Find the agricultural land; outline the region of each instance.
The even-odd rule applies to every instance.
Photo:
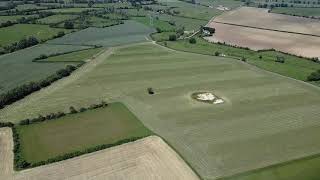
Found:
[[[123,1],[71,0],[0,1],[0,180],[46,179],[50,180],[75,179],[103,179],[200,180],[319,180],[320,152],[320,52],[320,22],[318,10],[320,6],[317,0],[300,1],[230,0],[127,0]]]

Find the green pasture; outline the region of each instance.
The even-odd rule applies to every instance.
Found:
[[[158,20],[160,19],[153,18],[152,23],[150,21],[150,17],[133,17],[132,19],[138,22],[142,23],[146,25],[154,28],[158,28],[162,31],[175,31],[176,27],[170,24],[166,21]]]
[[[78,51],[65,54],[56,56],[50,57],[46,59],[40,60],[42,62],[83,62],[91,58],[95,55],[99,53],[99,52],[103,50],[103,48],[90,48],[92,49],[87,49]]]
[[[64,37],[52,40],[47,43],[60,44],[64,44],[85,45],[93,45],[112,46],[121,45],[129,43],[139,42],[146,41],[146,37],[148,37],[150,33],[155,32],[155,30],[138,22],[132,21],[125,21],[125,23],[119,25],[103,28],[89,28],[70,34],[64,36]]]
[[[112,103],[106,107],[87,111],[86,112],[69,115],[55,120],[24,126],[17,127],[17,129],[21,143],[21,154],[25,160],[31,163],[35,163],[76,151],[80,151],[92,147],[104,144],[112,144],[125,139],[148,136],[153,133],[147,129],[122,103]]]
[[[31,10],[35,10],[46,9],[46,7],[42,7],[35,4],[20,4],[22,5],[17,5],[17,7],[15,9],[19,11]]]
[[[305,16],[309,16],[320,17],[320,8],[306,8],[300,7],[302,8],[288,7],[277,7],[279,8],[274,8],[270,11],[273,13],[278,13],[290,15]]]
[[[226,57],[218,57],[177,51],[149,43],[138,45],[133,45],[121,48],[115,48],[113,54],[107,59],[98,61],[94,69],[88,71],[79,69],[80,78],[72,79],[66,84],[58,84],[54,87],[46,89],[28,97],[17,105],[14,104],[0,111],[0,119],[15,122],[22,119],[36,117],[40,114],[68,110],[69,106],[82,107],[103,100],[110,102],[123,102],[142,122],[146,127],[162,137],[182,156],[203,179],[213,179],[225,177],[312,155],[319,152],[320,124],[319,120],[320,112],[320,89],[315,86],[262,70],[247,63]],[[225,102],[219,105],[215,105],[199,102],[191,98],[193,92],[209,91],[222,98]],[[147,89],[153,87],[155,95],[149,95]],[[308,177],[307,173],[300,176]]]
[[[40,19],[37,20],[37,23],[44,24],[53,24],[66,21],[69,20],[75,19],[79,16],[75,15],[71,15],[57,14],[58,15],[54,15],[50,16]]]
[[[63,13],[67,14],[69,13],[74,14],[81,13],[85,11],[87,11],[98,10],[102,8],[58,8],[60,9],[57,9],[43,10],[47,12],[59,13]]]
[[[177,33],[175,32],[160,32],[162,33],[157,33],[151,34],[151,36],[153,40],[158,42],[163,41],[167,41],[169,40],[169,36],[171,35],[175,35]]]
[[[84,49],[91,48],[87,46],[81,46],[59,45],[54,45],[43,44],[30,48],[17,51],[16,52],[0,56],[0,94],[5,92],[20,85],[22,85],[31,81],[36,81],[44,79],[48,76],[54,74],[58,70],[65,67],[68,64],[75,64],[73,63],[42,63],[32,62],[33,59],[40,56],[42,54],[50,54],[67,52]]]
[[[284,54],[279,52],[270,51],[258,52],[250,50],[242,49],[214,43],[210,43],[200,38],[197,38],[197,44],[190,44],[187,40],[183,40],[174,42],[167,42],[168,47],[178,50],[211,55],[215,55],[216,52],[229,56],[241,59],[242,57],[246,58],[247,62],[260,68],[273,72],[286,76],[294,78],[299,80],[306,81],[308,76],[313,72],[320,68],[320,64],[306,59]],[[285,57],[285,63],[279,63],[275,62],[278,56]]]
[[[221,180],[303,180],[316,180],[319,178],[320,174],[319,170],[320,164],[320,156],[318,155],[316,156],[308,157],[273,166],[264,168],[243,173],[229,177],[218,179]]]
[[[201,27],[199,26],[203,26],[207,24],[207,21],[205,20],[201,20],[188,18],[176,16],[173,16],[165,14],[162,14],[158,16],[159,18],[159,20],[171,22],[174,22],[177,28],[182,27],[184,27],[186,31],[198,30]]]
[[[68,30],[57,28],[52,28],[47,25],[29,24],[17,24],[12,26],[1,28],[0,29],[0,45],[3,46],[9,45],[22,39],[30,36],[34,36],[35,37],[39,40],[46,40],[53,37],[53,36],[58,34],[59,31],[69,32]]]
[[[21,19],[23,17],[27,18],[30,17],[37,17],[37,15],[15,15],[11,16],[0,16],[0,23],[3,23],[9,21],[13,22],[17,22],[17,20]]]

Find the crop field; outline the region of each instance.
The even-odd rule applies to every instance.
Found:
[[[60,31],[69,32],[68,30],[57,28],[51,28],[47,25],[26,24],[17,24],[12,26],[1,28],[0,29],[0,45],[3,46],[16,42],[26,37],[33,36],[37,38],[39,40],[45,40],[51,38],[55,35]]]
[[[276,30],[292,32],[299,33],[310,34],[320,36],[320,21],[316,19],[305,18],[285,15],[272,13],[267,13],[267,9],[247,7],[243,7],[223,14],[219,16],[214,19],[215,22],[220,22],[238,25],[259,28],[263,28],[272,30]]]
[[[150,179],[154,179],[165,180],[169,179],[186,180],[197,180],[199,179],[191,169],[187,165],[176,152],[171,149],[162,139],[156,136],[150,136],[133,142],[110,148],[71,159],[56,163],[27,170],[26,171],[14,172],[12,166],[13,162],[12,139],[10,128],[0,128],[0,151],[2,154],[0,164],[0,178],[3,180],[9,180],[13,179],[20,180],[34,179],[32,180],[55,179],[69,179],[73,180],[80,179],[103,179],[124,180],[129,178],[133,180]]]
[[[58,15],[54,15],[50,16],[40,19],[37,20],[38,23],[45,24],[52,24],[62,22],[68,20],[76,19],[79,16],[75,15],[70,15],[56,14]]]
[[[89,28],[70,34],[64,36],[64,37],[52,40],[47,43],[60,44],[64,44],[85,45],[92,45],[113,46],[120,45],[124,44],[137,42],[146,41],[146,37],[151,33],[156,31],[149,27],[137,22],[133,21],[126,21],[125,23],[120,25],[103,28]]]
[[[181,27],[185,27],[185,30],[190,31],[194,30],[198,30],[202,24],[202,26],[203,26],[207,24],[207,21],[205,20],[201,20],[188,18],[176,16],[173,16],[165,14],[161,14],[159,17],[160,20],[165,21],[170,21],[175,22],[177,28]]]
[[[291,15],[303,16],[312,17],[310,16],[316,17],[320,17],[320,8],[302,8],[286,7],[279,8],[281,7],[277,8],[274,8],[270,11],[273,13],[277,13]]]
[[[214,35],[206,38],[208,41],[217,42],[224,42],[228,44],[244,47],[247,47],[254,50],[273,49],[284,52],[301,56],[313,58],[314,57],[320,57],[320,50],[319,52],[320,44],[320,37],[316,37],[304,35],[279,32],[274,31],[251,28],[218,23],[212,22],[208,25],[217,29]]]
[[[1,110],[0,119],[15,122],[22,119],[52,112],[65,111],[69,106],[82,107],[103,98],[106,102],[121,101],[142,121],[145,126],[165,139],[192,167],[204,179],[213,179],[228,176],[315,154],[320,152],[319,138],[320,90],[315,86],[264,71],[243,62],[229,58],[209,56],[176,51],[148,43],[143,44],[111,49],[112,54],[108,56],[103,54],[81,68],[69,77],[59,81],[48,88],[33,94],[22,100]],[[198,102],[192,99],[190,94],[200,91],[211,91],[226,102],[222,104],[216,105]],[[155,95],[148,95],[147,90],[150,86],[155,90]],[[91,69],[87,69],[91,63]]]
[[[37,17],[37,15],[16,15],[12,16],[0,16],[0,23],[3,23],[8,21],[15,22],[19,19],[23,17],[27,18],[30,17]]]
[[[28,82],[33,81],[41,80],[54,73],[58,70],[65,67],[68,63],[40,63],[32,62],[33,59],[40,56],[42,54],[50,54],[66,52],[90,48],[92,48],[87,46],[81,46],[59,45],[53,45],[43,44],[31,48],[20,50],[10,54],[0,56],[0,94],[10,89]]]
[[[64,13],[66,14],[71,13],[71,14],[75,13],[79,13],[90,10],[98,10],[102,8],[66,8],[64,9],[56,9],[44,10],[42,11],[57,13]]]
[[[84,62],[87,60],[92,58],[104,49],[102,48],[89,48],[91,49],[87,49],[78,51],[65,54],[56,56],[49,57],[49,58],[41,60],[41,62]]]
[[[53,121],[51,121],[24,126],[18,126],[17,129],[20,139],[22,152],[21,153],[23,157],[27,162],[34,163],[46,160],[57,156],[82,150],[104,144],[112,144],[124,139],[144,137],[152,134],[152,132],[145,128],[141,122],[121,103],[112,103],[106,107],[66,116]],[[81,136],[84,134],[90,132],[90,135],[86,136]]]

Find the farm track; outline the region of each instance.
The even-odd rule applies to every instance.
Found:
[[[195,173],[189,168],[177,153],[173,150],[160,138],[156,136],[151,136],[132,142],[81,156],[63,161],[17,172],[14,172],[12,167],[13,161],[12,148],[13,148],[11,132],[10,128],[0,128],[0,179],[3,180],[28,180],[26,179],[38,180],[51,179],[49,180],[67,179],[71,180],[86,179],[93,179],[98,180],[103,179],[122,180],[130,179],[134,180],[147,179],[167,180],[168,179],[195,180],[199,179]]]

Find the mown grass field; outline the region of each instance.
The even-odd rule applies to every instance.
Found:
[[[91,58],[95,55],[99,53],[99,52],[103,50],[103,48],[90,48],[92,49],[87,49],[74,52],[73,52],[66,54],[50,57],[46,59],[41,60],[41,62],[83,62]]]
[[[150,33],[155,32],[155,30],[141,23],[133,21],[127,21],[123,24],[104,28],[89,28],[70,34],[64,36],[64,37],[52,40],[47,43],[60,44],[86,45],[92,45],[113,46],[120,45],[137,42],[146,41],[146,37],[148,37]]]
[[[66,52],[90,48],[92,48],[87,46],[81,46],[59,45],[55,45],[41,44],[41,45],[34,47],[17,51],[13,53],[5,55],[0,56],[0,94],[25,83],[32,81],[36,81],[41,80],[54,73],[58,70],[65,67],[68,64],[77,64],[77,62],[73,63],[42,63],[32,62],[33,59],[40,56],[42,54],[50,54]]]
[[[69,15],[58,14],[50,16],[40,19],[38,19],[37,22],[43,24],[50,24],[62,22],[67,20],[71,20],[76,18],[79,16],[75,15]]]
[[[197,38],[197,44],[190,44],[187,40],[183,41],[184,40],[173,42],[167,42],[167,46],[174,49],[178,50],[211,55],[215,55],[215,52],[229,56],[234,57],[241,59],[242,57],[246,58],[247,62],[256,66],[263,69],[280,74],[286,76],[294,78],[299,80],[306,81],[308,76],[313,72],[320,68],[320,64],[306,59],[284,54],[279,52],[272,51],[268,51],[258,52],[250,50],[236,48],[232,47],[208,42],[200,38]],[[285,63],[281,64],[276,62],[275,61],[278,55],[285,58]]]
[[[316,154],[320,152],[319,138],[320,94],[319,88],[302,82],[280,76],[257,68],[241,61],[228,58],[203,55],[176,51],[148,43],[142,45],[134,45],[120,49],[115,49],[113,54],[108,59],[96,62],[94,69],[87,71],[79,69],[77,77],[67,83],[58,83],[49,88],[32,95],[16,104],[7,107],[0,111],[0,119],[15,122],[22,119],[58,111],[66,111],[69,106],[82,107],[102,99],[109,102],[116,101],[121,101],[151,130],[165,139],[200,175],[204,179],[213,179],[232,175]],[[196,101],[191,98],[191,94],[200,91],[211,91],[218,96],[224,99],[225,103],[218,105],[213,105]],[[150,86],[155,90],[155,95],[148,95],[147,90]]]
[[[49,121],[25,126],[19,126],[17,129],[21,143],[22,154],[25,160],[32,163],[46,160],[64,154],[86,149],[92,147],[103,144],[111,144],[124,139],[147,136],[153,133],[146,128],[145,128],[141,122],[121,103],[112,103],[106,107],[66,116],[53,121]]]
[[[35,37],[39,40],[45,40],[51,38],[55,35],[60,31],[69,32],[68,30],[57,28],[51,28],[47,25],[27,24],[17,24],[12,26],[1,28],[0,29],[0,45],[3,46],[16,42],[22,39],[30,36],[34,36]]]
[[[274,8],[270,11],[273,13],[278,13],[290,15],[305,16],[310,16],[319,17],[320,15],[320,8],[298,8],[284,7],[280,8]]]
[[[286,163],[270,167],[265,168],[258,170],[246,172],[245,173],[226,178],[222,178],[219,180],[275,180],[303,180],[301,179],[308,180],[316,180],[319,178],[320,174],[318,169],[320,165],[320,155],[317,156],[309,158],[302,158],[302,159]]]

